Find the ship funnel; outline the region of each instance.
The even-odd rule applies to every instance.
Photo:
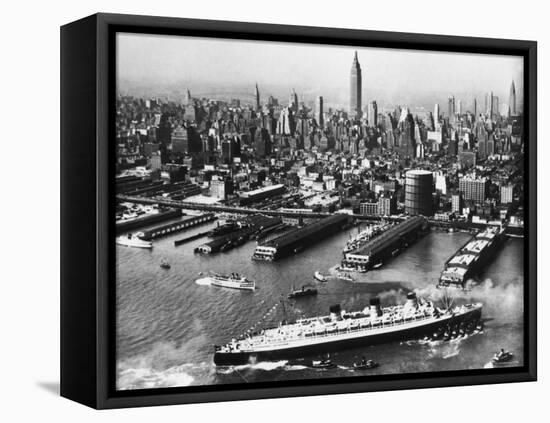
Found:
[[[330,317],[332,320],[336,320],[340,318],[341,316],[341,308],[340,304],[338,304],[330,306],[329,310],[330,312]]]
[[[405,304],[405,308],[410,310],[414,309],[414,310],[418,309],[418,302],[416,294],[413,292],[411,292],[407,294],[407,299]]]
[[[370,312],[371,316],[380,316],[382,315],[382,311],[380,305],[380,299],[377,297],[373,297],[375,298],[371,298],[369,302],[370,306]]]

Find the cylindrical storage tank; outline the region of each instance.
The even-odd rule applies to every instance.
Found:
[[[424,170],[410,170],[406,172],[405,189],[405,211],[411,215],[420,215],[429,216],[433,215],[433,200],[432,196],[433,184],[433,176],[432,172]]]

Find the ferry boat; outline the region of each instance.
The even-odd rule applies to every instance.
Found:
[[[421,339],[438,331],[479,320],[482,310],[482,303],[469,304],[443,309],[436,306],[433,302],[417,298],[415,293],[410,292],[407,296],[406,304],[381,308],[379,298],[371,298],[370,305],[359,311],[347,312],[338,305],[331,306],[329,315],[298,319],[294,324],[282,322],[276,327],[266,328],[232,340],[223,346],[215,346],[213,361],[217,365],[238,365],[256,361],[277,360],[336,351],[359,346],[365,346],[398,340]]]
[[[323,275],[318,271],[317,270],[314,274],[314,278],[319,281],[322,282],[326,282],[328,280],[326,276]]]
[[[234,289],[245,290],[255,290],[255,282],[249,280],[242,276],[237,273],[233,273],[229,276],[217,274],[215,273],[204,278],[204,282],[208,282],[209,284],[214,286]]]
[[[143,240],[139,237],[141,233],[134,234],[128,233],[127,235],[123,235],[116,238],[116,244],[124,246],[139,248],[152,249],[152,242]]]

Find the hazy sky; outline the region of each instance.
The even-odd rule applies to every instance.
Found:
[[[245,93],[252,98],[255,82],[259,84],[264,102],[271,93],[286,102],[290,91],[295,88],[301,100],[308,101],[319,95],[324,95],[326,104],[347,105],[349,93],[349,74],[355,49],[357,50],[363,78],[363,106],[368,101],[377,100],[380,106],[395,104],[414,106],[439,102],[442,110],[446,110],[446,98],[451,95],[462,100],[464,108],[470,107],[475,96],[482,106],[484,92],[492,91],[500,98],[500,105],[508,103],[509,90],[512,78],[516,85],[518,104],[522,103],[523,62],[521,57],[371,48],[361,48],[308,44],[284,43],[141,34],[117,34],[117,71],[119,90],[132,94],[132,90],[153,95],[162,93],[170,97],[172,91],[177,98],[188,87],[194,96],[222,93]]]

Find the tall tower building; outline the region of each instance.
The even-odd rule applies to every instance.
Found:
[[[515,116],[517,115],[516,102],[516,92],[515,85],[514,81],[512,81],[510,89],[509,104],[510,115]]]
[[[378,123],[378,112],[376,100],[371,102],[369,102],[368,107],[368,114],[367,119],[368,117],[368,123],[370,127],[376,127]]]
[[[255,88],[255,95],[256,107],[256,111],[260,111],[261,110],[260,103],[260,94],[257,82]]]
[[[316,105],[316,113],[315,117],[318,125],[321,128],[325,127],[324,126],[324,119],[323,112],[324,114],[323,105],[323,98],[324,97],[320,96],[317,98]]]
[[[298,110],[298,97],[294,89],[293,90],[290,96],[289,103],[289,107],[296,113]]]
[[[477,120],[477,100],[478,99],[474,98],[473,105],[473,109],[474,119]]]
[[[455,115],[455,100],[454,96],[452,96],[448,98],[448,113],[449,121],[452,121]]]
[[[362,104],[361,100],[362,90],[362,76],[361,69],[360,65],[358,61],[357,50],[355,53],[350,74],[350,116],[358,119],[361,115],[361,110]]]
[[[439,104],[436,103],[434,109],[434,114],[433,119],[434,117],[434,122],[438,122],[439,121],[440,113],[440,108]]]
[[[192,103],[192,99],[191,94],[189,89],[187,89],[184,98],[184,105],[190,105]]]

